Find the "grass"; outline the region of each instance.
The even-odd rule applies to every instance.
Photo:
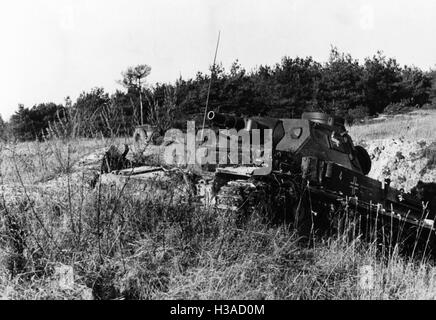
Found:
[[[115,189],[105,185],[89,186],[90,174],[78,168],[78,161],[89,153],[106,148],[114,142],[120,144],[125,141],[93,140],[56,140],[3,146],[1,167],[2,196],[0,200],[0,298],[9,299],[294,299],[436,299],[436,268],[425,259],[413,259],[399,255],[397,249],[381,250],[376,242],[366,242],[358,238],[350,239],[343,234],[317,241],[310,247],[302,245],[296,232],[284,225],[269,225],[253,214],[243,226],[234,224],[231,214],[227,216],[197,206],[193,203],[174,198],[172,190],[184,179],[176,174],[161,188],[159,197],[149,191],[138,198],[126,188]],[[409,118],[392,120],[382,124],[351,128],[352,134],[367,139],[378,134],[386,136],[403,134],[397,123],[423,123],[411,130],[424,130],[417,135],[422,138],[429,134],[430,115],[421,119]],[[62,277],[57,270],[63,267],[74,272],[74,281],[66,285],[61,283]]]
[[[348,128],[350,134],[354,141],[370,141],[374,139],[403,138],[419,141],[422,140],[426,141],[434,139],[434,135],[436,114],[436,110],[430,109],[428,110],[420,110],[405,114],[395,116],[379,122],[369,122],[365,124],[356,125]]]

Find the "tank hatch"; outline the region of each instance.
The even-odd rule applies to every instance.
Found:
[[[344,128],[345,124],[345,122],[343,118],[339,117],[331,117],[330,115],[320,112],[306,112],[302,114],[302,119],[309,120],[313,122],[319,123],[331,126],[335,126],[342,127]]]

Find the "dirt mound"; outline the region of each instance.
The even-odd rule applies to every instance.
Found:
[[[407,193],[421,180],[425,182],[432,182],[436,181],[436,167],[433,163],[436,152],[436,147],[433,154],[433,145],[423,140],[419,141],[407,140],[402,138],[378,139],[366,143],[366,148],[372,160],[372,168],[369,174],[370,177],[381,181],[388,178],[391,179],[391,186],[399,189],[403,188]]]

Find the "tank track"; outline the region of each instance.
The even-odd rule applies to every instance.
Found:
[[[249,194],[255,191],[256,186],[247,180],[234,180],[228,182],[220,188],[215,198],[216,203],[215,204],[216,208],[221,211],[231,211],[236,212],[240,211],[245,207],[246,207]]]
[[[247,180],[230,180],[220,187],[215,196],[215,207],[219,214],[225,215],[232,214],[236,216],[240,220],[255,214],[272,222],[291,222],[295,216],[295,211],[299,203],[299,197],[300,193],[295,183],[289,181],[284,184],[277,184],[277,182],[249,179]]]

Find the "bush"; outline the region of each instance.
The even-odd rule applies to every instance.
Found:
[[[362,63],[347,54],[339,52],[337,48],[332,48],[329,60],[323,64],[316,61],[311,57],[301,58],[284,57],[280,62],[273,66],[262,66],[249,72],[236,61],[227,72],[222,65],[216,65],[211,68],[212,76],[199,72],[194,78],[186,80],[180,78],[174,84],[159,84],[141,89],[137,85],[129,84],[126,92],[117,91],[113,96],[105,92],[103,88],[95,88],[88,92],[83,92],[74,104],[64,106],[71,111],[61,114],[69,114],[80,120],[75,130],[79,136],[84,137],[130,135],[135,125],[142,123],[139,110],[140,100],[144,105],[144,120],[158,127],[161,134],[177,121],[183,121],[195,119],[202,121],[206,100],[209,95],[209,109],[244,116],[298,117],[305,111],[322,111],[347,118],[349,122],[384,112],[386,107],[389,113],[404,112],[409,107],[421,107],[435,97],[435,72],[425,73],[416,67],[400,66],[395,59],[386,57],[380,52]],[[11,127],[18,140],[31,140],[41,136],[41,132],[46,130],[49,124],[57,121],[57,115],[62,107],[52,104],[41,104],[29,110],[22,105],[11,120]],[[209,93],[209,85],[212,80],[212,85]]]
[[[360,106],[358,107],[353,109],[349,109],[345,119],[349,125],[355,124],[356,123],[366,118],[369,114],[369,109],[366,107]]]
[[[405,99],[395,103],[391,103],[384,109],[384,113],[391,115],[407,113],[416,109],[417,105],[412,103],[411,99]]]

